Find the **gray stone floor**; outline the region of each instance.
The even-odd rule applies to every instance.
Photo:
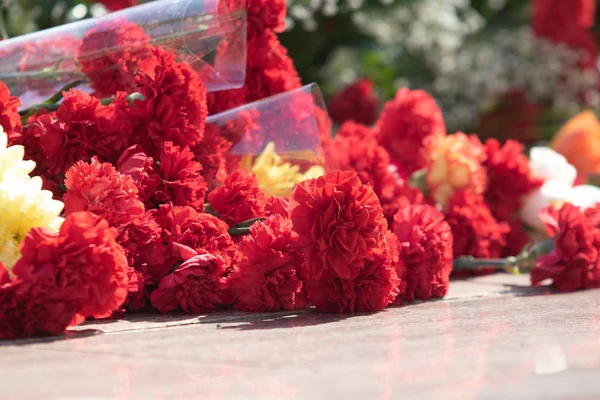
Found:
[[[60,339],[12,342],[0,345],[0,399],[176,399],[180,398],[217,399],[510,399],[600,399],[600,290],[565,294],[550,294],[544,289],[528,288],[527,276],[494,275],[470,280],[454,281],[448,299],[390,309],[377,314],[348,316],[324,315],[314,312],[267,314],[224,313],[205,317],[133,315],[126,320],[86,324]]]

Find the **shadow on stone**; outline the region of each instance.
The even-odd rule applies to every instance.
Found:
[[[249,313],[234,320],[230,319],[226,321],[228,324],[235,323],[235,325],[221,326],[217,324],[217,329],[244,330],[254,330],[277,329],[297,328],[335,323],[351,318],[373,314],[371,313],[339,314],[326,314],[317,312],[313,309],[299,311],[262,314],[253,314]]]

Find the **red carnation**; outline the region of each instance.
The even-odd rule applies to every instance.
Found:
[[[136,271],[143,275],[143,281],[148,284],[152,283],[156,283],[169,272],[170,266],[167,262],[167,249],[162,240],[162,232],[161,228],[149,212],[119,227],[120,234],[117,240],[124,250],[128,260],[128,264]]]
[[[319,278],[323,271],[331,270],[341,279],[355,279],[364,267],[366,260],[382,252],[381,245],[387,226],[377,197],[370,186],[362,184],[357,174],[349,171],[334,171],[316,179],[311,179],[297,185],[292,192],[289,208],[289,214],[295,230],[299,236],[298,244],[303,250],[306,256],[310,274]]]
[[[247,44],[247,53],[254,55],[247,60],[246,79],[245,85],[239,89],[217,92],[211,95],[210,110],[211,115],[248,103],[301,87],[301,81],[293,62],[289,56],[287,50],[280,42],[275,33],[267,30],[248,37]]]
[[[377,117],[377,112],[379,100],[373,88],[373,82],[367,78],[363,78],[346,87],[342,90],[334,95],[329,103],[329,112],[332,119],[341,124],[347,121],[352,121],[366,125],[370,125],[374,123]]]
[[[593,224],[593,218],[588,218],[580,209],[568,203],[557,210],[551,208],[546,210],[544,218],[548,235],[554,238],[555,247],[549,254],[539,257],[536,263],[536,267],[531,273],[531,281],[533,286],[539,286],[544,279],[552,279],[554,285],[561,291],[570,291],[600,287],[600,261],[598,255],[598,244],[596,228]]]
[[[174,145],[170,142],[165,142],[160,157],[160,183],[153,198],[155,206],[162,204],[167,203],[177,206],[190,206],[200,211],[204,210],[204,202],[207,186],[200,173],[202,169],[202,165],[194,160],[194,154],[187,148],[181,148]]]
[[[56,284],[61,291],[61,297],[65,302],[78,302],[76,321],[81,321],[87,317],[102,318],[109,317],[113,311],[120,307],[126,299],[128,287],[128,265],[123,249],[115,240],[118,234],[115,228],[110,228],[107,221],[89,212],[78,212],[67,216],[58,233],[51,232],[41,228],[35,228],[30,231],[21,244],[22,258],[18,261],[13,270],[18,279],[28,280],[47,270],[53,271]]]
[[[280,216],[273,216],[268,218],[263,222],[257,222],[251,227],[249,235],[245,237],[240,246],[241,260],[231,276],[231,290],[235,299],[234,308],[244,311],[257,312],[304,309],[307,303],[304,285],[301,278],[302,274],[301,268],[303,257],[294,250],[294,235],[291,221]]]
[[[434,136],[442,136],[446,134],[446,129],[442,113],[432,96],[421,90],[411,90],[403,88],[398,90],[394,99],[387,102],[376,124],[375,130],[379,137],[380,144],[387,149],[392,159],[400,163],[409,174],[427,165],[421,153],[425,139]]]
[[[393,196],[396,184],[396,177],[390,169],[391,162],[388,152],[378,144],[374,136],[366,131],[361,132],[356,123],[350,121],[343,124],[337,136],[325,148],[327,163],[332,169],[345,170],[352,170],[357,173],[363,184],[370,184],[379,198],[389,198]]]
[[[186,246],[200,254],[210,253],[220,256],[224,259],[226,265],[231,266],[236,257],[236,247],[229,234],[227,224],[223,221],[211,215],[198,212],[190,207],[180,207],[163,206],[155,213],[156,219],[163,229],[168,243]],[[177,257],[179,252],[175,251]]]
[[[139,119],[138,136],[136,142],[141,144],[147,154],[154,156],[161,147],[163,143],[169,141],[178,146],[193,146],[200,142],[204,134],[204,128],[207,115],[206,89],[198,74],[186,63],[176,63],[174,54],[160,48],[155,48],[152,53],[156,62],[154,69],[148,68],[138,73],[135,79],[137,90],[144,96],[144,100],[136,100],[131,113]]]
[[[21,118],[18,112],[21,102],[19,98],[15,96],[10,96],[10,91],[4,83],[0,81],[0,124],[4,130],[8,137],[8,141],[9,145],[15,144],[21,140],[22,126]]]
[[[502,257],[517,256],[531,241],[528,233],[523,226],[521,220],[517,217],[507,221],[510,229],[506,237],[506,246]]]
[[[164,277],[160,282],[157,289],[152,292],[151,297],[152,306],[162,313],[172,311],[179,307],[187,313],[200,313],[216,311],[219,307],[230,304],[231,300],[228,293],[228,287],[227,276],[229,272],[229,267],[222,257],[208,253],[195,255],[188,259],[172,273]]]
[[[308,280],[308,291],[311,302],[319,312],[347,313],[358,312],[369,312],[381,310],[394,301],[398,293],[400,281],[395,268],[392,264],[392,260],[387,251],[380,254],[374,255],[365,261],[363,269],[355,279],[340,279],[333,270],[325,270],[319,278]]]
[[[407,283],[404,289],[399,295],[402,300],[411,301],[418,299],[426,301],[432,298],[440,298],[446,295],[449,285],[449,277],[452,270],[452,258],[453,239],[450,226],[444,219],[444,215],[432,206],[424,205],[415,205],[399,210],[396,215],[393,230],[399,241],[401,259],[405,268],[404,276],[400,278]]]
[[[117,11],[126,8],[134,6],[139,4],[139,0],[99,0],[99,2],[105,6],[109,11]]]
[[[543,181],[535,177],[531,171],[528,158],[523,152],[523,145],[510,139],[503,146],[497,139],[488,139],[485,144],[487,155],[487,161],[483,164],[487,167],[488,179],[488,186],[484,196],[495,217],[501,220],[508,220],[516,215],[521,206],[523,196],[542,185]]]
[[[401,178],[396,178],[393,192],[389,195],[384,196],[380,199],[384,215],[387,221],[389,226],[393,226],[394,217],[399,210],[417,204],[428,204],[422,192],[417,188],[410,186],[407,181]]]
[[[79,303],[75,301],[69,301],[63,297],[62,291],[56,284],[53,268],[48,266],[37,269],[35,277],[5,282],[0,286],[0,340],[8,340],[61,334],[69,326],[83,321],[75,321]]]
[[[234,225],[255,218],[265,216],[266,196],[259,187],[258,181],[254,175],[243,170],[236,170],[229,175],[225,180],[224,184],[210,193],[207,199],[211,205],[219,214],[221,218],[230,225]]]
[[[160,183],[160,177],[156,169],[157,167],[154,159],[145,154],[141,146],[135,145],[125,150],[116,163],[118,172],[124,175],[130,176],[138,189],[138,196],[149,209],[154,206],[152,199],[155,194]]]
[[[78,90],[72,89],[63,93],[64,100],[55,114],[41,113],[30,119],[28,128],[24,135],[24,144],[29,155],[39,164],[38,169],[41,175],[59,180],[76,161],[89,161],[94,155],[101,161],[115,162],[126,147],[128,138],[131,132],[131,127],[123,115],[126,101],[121,93],[110,106],[103,106],[98,99]]]
[[[265,31],[270,30],[274,32],[283,32],[285,29],[285,19],[287,11],[286,0],[247,0],[247,9],[246,9],[248,24],[248,39]]]
[[[288,217],[289,213],[289,199],[282,197],[272,196],[267,199],[265,215],[269,216],[274,215],[279,215],[284,217]]]
[[[540,37],[544,37],[558,43],[563,43],[572,48],[585,51],[585,57],[581,61],[581,66],[585,68],[596,68],[597,48],[597,43],[591,30],[595,21],[596,7],[595,0],[574,0],[566,2],[562,0],[533,0],[533,29],[535,34]]]
[[[90,163],[78,162],[66,173],[65,184],[68,190],[64,196],[65,210],[67,214],[82,211],[89,211],[104,218],[113,226],[117,227],[130,221],[134,218],[144,213],[144,206],[137,196],[138,190],[131,177],[120,174],[110,163],[101,163],[94,157]]]
[[[211,189],[217,186],[224,181],[227,175],[228,167],[228,160],[232,146],[232,143],[220,135],[220,130],[215,124],[207,124],[204,138],[198,145],[192,148],[192,151],[195,155],[195,160],[199,162],[203,167],[201,174]]]
[[[151,64],[144,61],[152,57],[152,46],[149,38],[141,27],[134,23],[128,22],[122,19],[111,21],[89,29],[78,51],[78,58],[82,71],[88,78],[98,97],[109,97],[119,91],[134,92],[134,78],[141,68],[151,68]],[[121,0],[111,0],[115,3]]]
[[[446,220],[452,229],[453,239],[453,251],[454,259],[464,255],[468,255],[480,258],[500,258],[507,243],[506,236],[511,228],[504,222],[498,222],[494,217],[482,196],[469,191],[460,190],[456,192],[451,199],[446,215]]]

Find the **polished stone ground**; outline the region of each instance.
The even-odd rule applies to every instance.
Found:
[[[529,288],[526,276],[495,275],[464,281],[453,281],[451,292],[446,300],[393,308],[377,314],[351,316],[323,315],[315,312],[268,314],[224,313],[206,317],[141,315],[130,316],[127,320],[87,324],[77,328],[77,332],[58,339],[13,342],[0,345],[0,399],[129,399],[429,399],[600,399],[600,290],[563,294],[550,294],[547,290]]]

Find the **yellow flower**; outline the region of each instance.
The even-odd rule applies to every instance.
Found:
[[[482,165],[485,158],[485,149],[479,140],[474,136],[468,136],[461,132],[455,134],[433,138],[425,143],[424,154],[427,161],[427,171],[425,176],[428,188],[434,200],[443,207],[447,206],[449,201],[456,190],[467,189],[479,194],[484,191],[486,183],[486,172]]]
[[[310,178],[315,178],[325,173],[323,167],[316,165],[308,169],[305,173],[301,173],[299,165],[294,165],[289,162],[284,161],[280,155],[275,151],[275,143],[269,142],[261,154],[252,161],[252,156],[245,156],[242,160],[242,167],[251,172],[257,177],[261,189],[269,196],[288,197],[296,184]],[[303,159],[307,157],[307,154],[302,153]]]
[[[42,179],[38,177],[30,177],[29,173],[36,167],[34,161],[23,161],[24,150],[22,146],[15,146],[7,147],[7,137],[5,131],[0,127],[0,261],[10,270],[20,257],[19,244],[32,227],[43,227],[54,230],[58,230],[63,220],[59,216],[63,208],[63,203],[52,198],[52,193],[42,189]]]

